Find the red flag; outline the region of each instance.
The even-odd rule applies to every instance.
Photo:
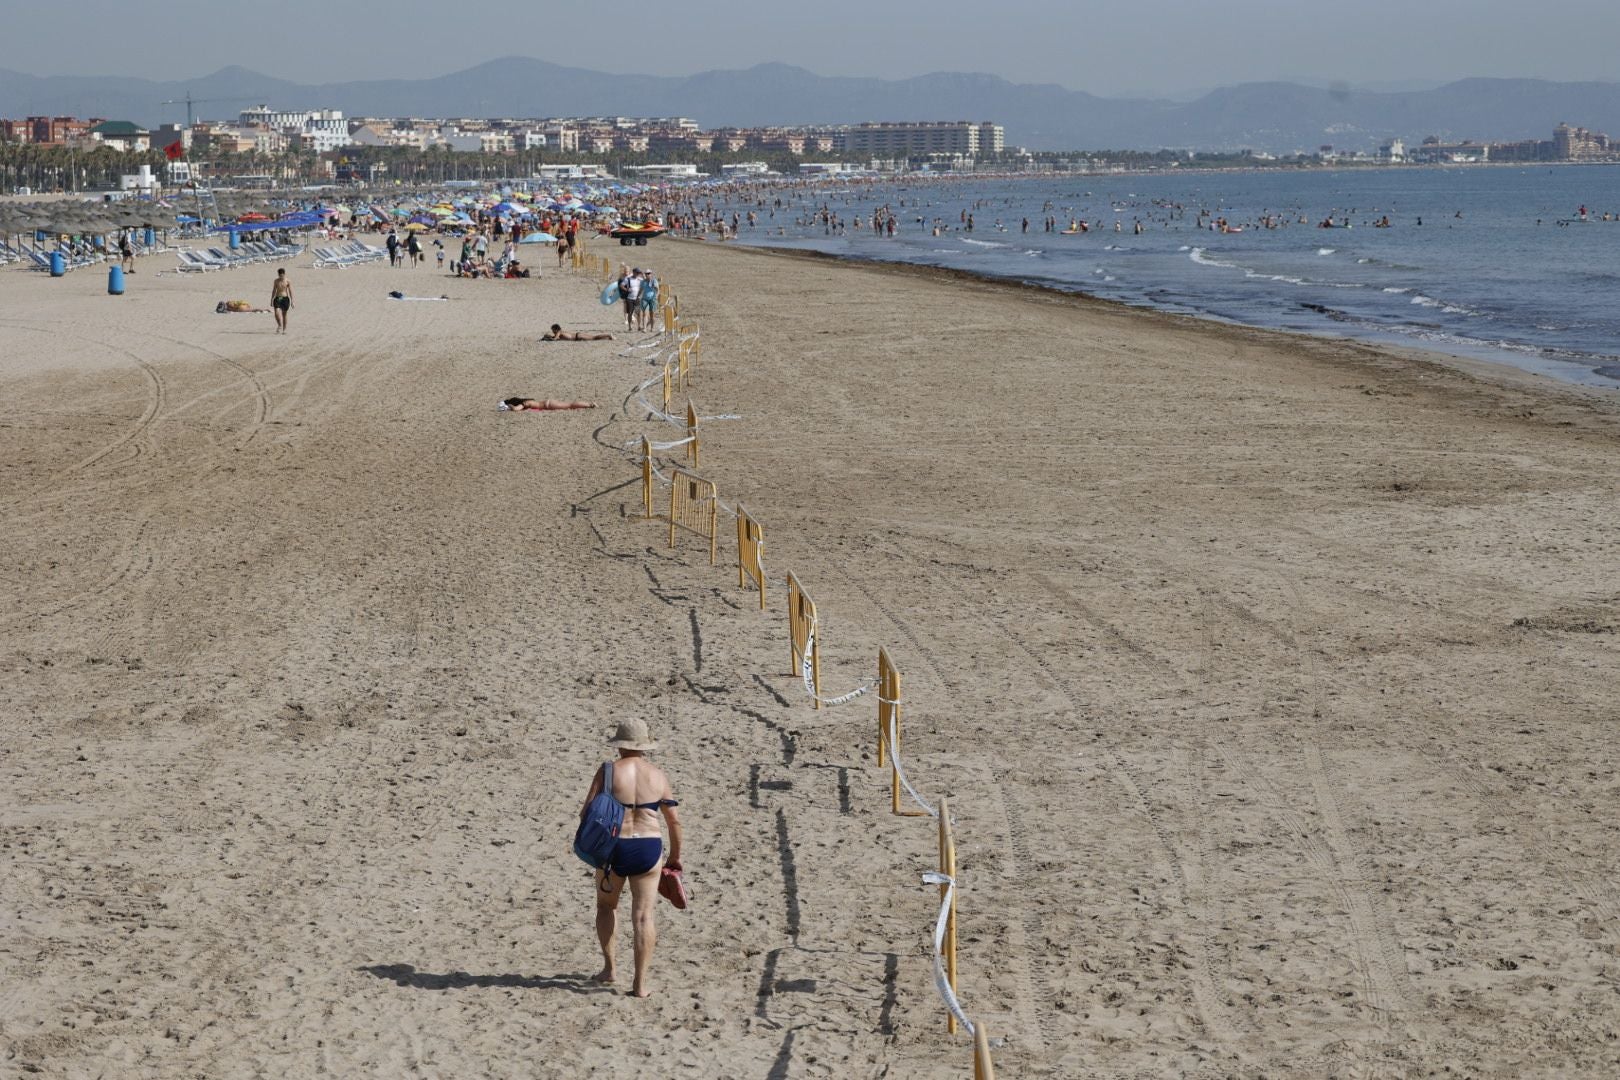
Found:
[[[166,158],[171,161],[177,160],[184,156],[184,149],[181,141],[176,141],[166,146],[163,151]]]

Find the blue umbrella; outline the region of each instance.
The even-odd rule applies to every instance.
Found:
[[[525,235],[519,242],[521,244],[537,244],[558,243],[557,238],[548,233],[541,231],[536,231]]]

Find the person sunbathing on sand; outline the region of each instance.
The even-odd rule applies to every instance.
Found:
[[[570,332],[564,331],[559,324],[552,324],[549,333],[542,336],[542,341],[576,341],[613,340],[613,335],[609,333],[594,332],[590,333],[576,331]]]
[[[582,401],[567,401],[552,399],[537,399],[518,397],[503,399],[501,406],[508,411],[556,411],[586,409],[593,409],[599,407],[597,403]]]

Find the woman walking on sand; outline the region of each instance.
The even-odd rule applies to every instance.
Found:
[[[670,782],[663,770],[643,756],[656,747],[645,721],[634,718],[621,721],[608,745],[619,750],[611,771],[612,795],[624,808],[623,826],[606,868],[596,871],[596,906],[595,925],[605,964],[593,981],[612,984],[616,974],[615,954],[618,904],[626,881],[631,890],[634,964],[633,996],[651,996],[647,975],[656,940],[655,911],[661,868],[679,869],[683,835]],[[606,765],[598,769],[581,811],[582,821],[592,799],[602,792]],[[659,823],[660,812],[668,824],[669,847],[666,865]]]

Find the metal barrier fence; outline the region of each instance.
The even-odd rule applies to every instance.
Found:
[[[901,677],[884,648],[879,648],[877,673],[878,717],[877,763],[880,768],[887,766],[891,774],[891,811],[894,815],[911,817],[928,816],[923,810],[901,810],[901,780],[899,772],[899,749],[902,737],[901,708]]]
[[[710,562],[713,566],[717,559],[717,527],[719,502],[715,484],[683,469],[675,469],[672,477],[669,528],[669,548],[675,548],[678,531],[684,528],[708,539]]]
[[[688,459],[694,468],[700,465],[700,456],[699,419],[693,404],[689,399],[686,416],[687,440],[686,446]]]
[[[900,816],[933,817],[938,827],[938,870],[923,875],[924,883],[938,887],[940,907],[933,931],[934,984],[947,1010],[947,1032],[965,1029],[973,1039],[974,1080],[995,1080],[991,1038],[983,1023],[971,1020],[958,998],[957,866],[953,824],[947,799],[932,807],[912,785],[903,766],[902,677],[885,649],[879,649],[876,678],[838,697],[822,697],[817,605],[794,574],[786,575],[792,676],[802,681],[814,709],[839,705],[876,690],[878,731],[877,764],[890,770],[891,813]],[[667,481],[653,461],[653,453],[686,446],[688,464],[695,469],[700,462],[699,414],[689,398],[685,414],[686,438],[661,444],[640,436],[642,517],[654,518],[654,483],[670,482],[669,546],[674,549],[681,529],[708,539],[711,566],[717,562],[719,511],[723,509],[737,518],[739,588],[752,584],[759,590],[761,610],[767,607],[767,572],[765,568],[763,528],[742,506],[726,507],[719,499],[715,483],[679,467]],[[662,420],[681,423],[669,410],[674,391],[686,386],[701,346],[701,332],[695,320],[682,324],[673,292],[667,292],[662,309],[665,334],[675,333],[674,354],[661,365],[664,394]],[[654,412],[641,393],[660,378],[655,374],[635,390],[643,406]],[[655,342],[642,347],[669,350],[671,341]],[[919,809],[902,809],[902,791]],[[612,278],[612,265],[603,258],[604,281]],[[709,419],[737,419],[729,415]]]
[[[701,350],[701,335],[695,335],[689,338],[682,339],[678,347],[677,354],[679,377],[681,385],[685,386]]]
[[[812,708],[820,709],[820,681],[819,658],[815,638],[816,606],[813,600],[800,584],[794,574],[787,575],[791,660],[790,676],[803,679],[806,685],[813,688]]]
[[[652,519],[654,515],[653,511],[654,471],[652,459],[652,449],[650,441],[644,435],[641,439],[642,484],[642,503],[643,511],[642,515],[644,519]]]
[[[751,579],[759,592],[759,604],[762,611],[766,608],[767,583],[763,562],[764,541],[762,525],[748,514],[740,503],[736,508],[738,540],[738,573],[739,587],[743,587]]]

